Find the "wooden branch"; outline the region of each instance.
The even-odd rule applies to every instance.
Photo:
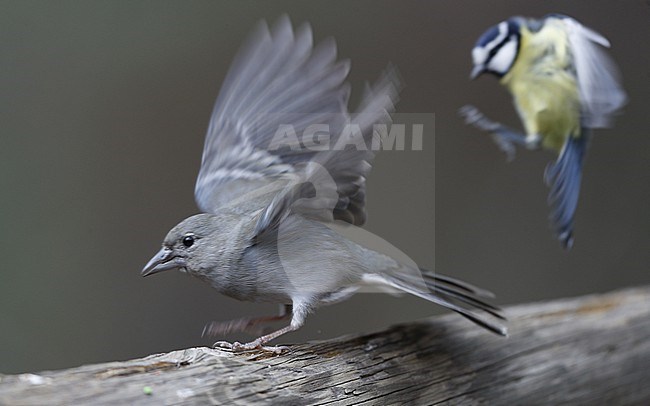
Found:
[[[509,307],[505,310],[509,318],[510,338],[501,338],[485,332],[456,315],[446,315],[421,322],[393,327],[381,333],[296,345],[288,355],[271,355],[262,353],[238,355],[207,348],[194,348],[123,362],[113,362],[38,374],[0,375],[0,404],[223,404],[241,404],[268,403],[288,405],[319,404],[554,404],[568,402],[578,404],[650,404],[650,286],[599,295]]]

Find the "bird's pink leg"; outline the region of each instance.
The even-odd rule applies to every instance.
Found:
[[[212,322],[207,324],[204,328],[202,336],[214,337],[215,336],[225,335],[236,332],[246,332],[254,335],[258,335],[262,334],[261,324],[285,320],[289,318],[291,313],[291,305],[282,305],[280,312],[278,315],[253,318],[244,318],[220,322]]]

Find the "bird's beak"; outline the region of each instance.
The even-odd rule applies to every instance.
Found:
[[[141,276],[147,276],[164,271],[174,269],[182,268],[186,266],[186,263],[184,259],[180,257],[174,257],[171,249],[164,247],[144,266],[141,272]]]
[[[484,73],[485,69],[483,65],[475,65],[471,72],[470,77],[471,81],[475,79],[483,73]]]

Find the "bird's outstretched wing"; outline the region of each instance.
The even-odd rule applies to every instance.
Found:
[[[221,207],[264,195],[265,199],[258,199],[267,210],[261,219],[271,223],[283,215],[282,208],[305,196],[305,182],[311,182],[314,189],[323,189],[316,182],[323,178],[319,174],[323,168],[334,185],[335,198],[327,189],[324,194],[330,199],[309,199],[313,210],[328,208],[331,216],[361,225],[364,219],[365,176],[369,170],[373,152],[354,149],[334,150],[346,125],[357,122],[365,139],[372,137],[372,123],[389,120],[388,111],[392,110],[396,89],[395,81],[384,81],[382,93],[372,92],[363,100],[360,115],[351,116],[347,110],[349,87],[345,80],[349,71],[349,60],[337,61],[335,41],[328,39],[313,47],[311,27],[305,23],[295,32],[287,16],[282,16],[270,30],[265,22],[261,22],[238,53],[223,84],[214,108],[206,137],[201,167],[195,190],[196,203],[204,212],[215,212]],[[328,146],[317,135],[318,130],[330,136]]]
[[[331,140],[332,148],[319,152],[309,160],[295,165],[299,170],[296,177],[287,183],[283,190],[279,191],[260,216],[255,229],[257,235],[274,230],[289,213],[298,213],[305,216],[323,221],[341,220],[358,226],[365,222],[365,180],[371,169],[371,162],[376,152],[371,148],[378,135],[373,129],[374,124],[388,124],[391,120],[390,113],[393,109],[397,93],[398,79],[395,71],[390,69],[383,73],[380,79],[372,86],[367,86],[358,113],[351,115],[345,126],[351,129],[345,129]]]
[[[563,16],[562,20],[566,27],[573,57],[581,100],[582,112],[582,125],[591,128],[597,128],[610,127],[613,123],[614,116],[626,102],[627,98],[626,94],[622,87],[619,71],[612,59],[606,54],[605,49],[610,47],[610,43],[606,38],[570,17]]]

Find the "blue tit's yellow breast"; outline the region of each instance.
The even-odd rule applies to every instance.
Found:
[[[580,102],[568,39],[560,22],[549,21],[538,32],[532,33],[522,26],[520,49],[516,60],[509,72],[501,80],[502,84],[508,88],[513,95],[515,105],[528,135],[541,135],[543,146],[560,151],[568,136],[580,136]]]

